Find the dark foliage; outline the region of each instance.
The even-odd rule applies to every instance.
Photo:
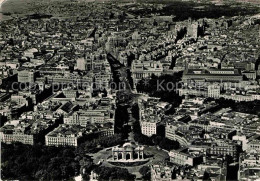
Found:
[[[83,156],[87,153],[94,153],[104,148],[105,148],[118,145],[121,144],[123,144],[126,137],[122,134],[115,134],[115,135],[107,137],[103,137],[95,139],[89,140],[86,141],[78,146],[76,150],[79,155]]]
[[[122,167],[136,167],[142,165],[143,165],[149,161],[150,160],[144,160],[146,161],[132,162],[108,162],[111,164],[115,166]]]
[[[15,143],[10,145],[2,144],[2,155],[1,153],[2,161],[2,179],[36,180],[42,179],[47,180],[59,180],[63,179],[67,180],[72,178],[80,173],[80,168],[85,170],[85,176],[87,176],[94,167],[94,165],[91,159],[86,157],[86,153],[95,152],[102,148],[113,146],[124,143],[124,139],[121,134],[116,134],[109,137],[104,137],[97,139],[87,141],[83,143],[76,148],[72,147],[49,147],[38,144],[33,146],[29,145],[25,145],[20,143]]]
[[[221,108],[229,108],[229,107],[233,110],[239,112],[247,113],[252,114],[260,115],[260,101],[258,100],[246,102],[242,101],[243,102],[237,102],[233,100],[229,100],[222,98],[214,100],[219,104]],[[207,99],[209,100],[209,101],[214,99],[211,98]]]
[[[69,147],[64,148],[52,147],[48,147],[40,145],[30,146],[32,145],[24,145],[19,143],[15,143],[10,145],[2,144],[2,178],[5,179],[33,180],[38,180],[40,179],[49,180],[68,179],[78,174],[80,169],[79,161],[75,159],[75,148]]]
[[[97,168],[96,167],[95,171],[99,176],[99,180],[130,180],[134,180],[135,176],[134,175],[129,173],[127,169],[123,168],[115,167],[111,167],[113,168],[107,167],[102,166]]]
[[[128,106],[125,106],[117,105],[117,108],[115,112],[115,133],[122,133],[122,130],[124,129],[122,129],[124,124],[128,123],[129,117],[127,110]]]
[[[163,138],[159,144],[160,149],[161,148],[169,151],[173,149],[178,149],[180,145],[179,146],[179,142],[171,140],[170,140],[167,138]]]
[[[131,109],[133,118],[136,118],[134,119],[139,120],[139,108],[138,104],[134,104],[132,107],[132,111]]]
[[[148,166],[144,166],[139,169],[139,173],[141,174],[143,179],[146,180],[150,180],[151,179],[151,175],[150,168]]]
[[[194,18],[192,19],[209,18],[218,18],[224,16],[230,17],[235,16],[241,15],[241,16],[249,14],[256,14],[259,10],[255,7],[250,7],[244,8],[240,5],[233,2],[229,5],[218,6],[213,4],[209,4],[208,1],[201,2],[199,6],[206,6],[202,10],[193,8],[199,5],[195,2],[189,1],[181,1],[175,0],[177,1],[169,0],[162,0],[158,1],[154,0],[138,0],[138,2],[145,2],[155,3],[166,4],[166,5],[163,9],[159,10],[153,9],[147,9],[135,10],[129,11],[133,14],[138,15],[150,14],[155,13],[162,15],[172,15],[176,16],[175,19],[177,21],[182,21],[187,19],[190,17]]]

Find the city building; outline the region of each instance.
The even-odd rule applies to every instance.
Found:
[[[221,69],[186,69],[183,74],[182,81],[187,84],[191,84],[194,82],[240,82],[244,79],[238,69],[225,69],[227,70]]]
[[[213,155],[221,155],[225,156],[228,155],[234,157],[232,158],[236,158],[238,155],[240,151],[241,153],[240,146],[233,142],[229,140],[219,140],[217,141],[211,145],[210,150],[209,148],[209,153]]]
[[[80,138],[81,138],[86,134],[86,130],[83,127],[74,125],[68,125],[62,124],[57,128],[52,131],[45,136],[45,144],[48,146],[78,146],[80,142]]]
[[[241,153],[239,159],[239,165],[238,176],[238,180],[258,180],[260,176],[260,156],[258,152],[257,151],[253,151],[251,152]]]
[[[40,142],[44,144],[44,136],[53,129],[58,126],[58,119],[39,119],[32,123],[31,122],[30,120],[25,120],[21,119],[23,120],[17,120],[9,122],[7,122],[4,126],[0,128],[1,139],[1,143],[2,142],[9,144],[10,144],[14,142],[20,142],[24,144],[34,145],[35,144]]]
[[[186,165],[195,166],[201,163],[202,163],[203,159],[203,155],[197,155],[193,153],[189,153],[189,148],[184,148],[186,147],[175,150],[171,150],[169,153],[170,158],[170,162],[174,163],[175,164],[182,165]]]
[[[158,123],[157,121],[152,119],[152,116],[151,119],[146,121],[142,121],[141,124],[141,128],[142,134],[149,136],[156,135],[157,131]]]
[[[77,61],[77,69],[80,70],[85,71],[86,69],[86,60],[82,57],[80,58],[78,58]]]
[[[161,165],[151,165],[151,181],[171,181],[172,179],[172,169],[169,167]]]
[[[22,69],[18,71],[18,82],[23,83],[33,83],[36,79],[36,72],[33,70],[26,69]]]

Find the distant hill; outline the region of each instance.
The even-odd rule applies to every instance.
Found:
[[[260,5],[260,0],[236,0],[237,2],[246,3],[250,3]]]
[[[234,2],[239,3],[248,3],[260,5],[260,0],[138,0],[136,1],[143,2],[168,2],[166,1],[171,2],[178,1],[189,2],[187,1],[194,2],[198,2],[198,3],[202,2],[206,2],[221,3],[229,2],[230,3]]]

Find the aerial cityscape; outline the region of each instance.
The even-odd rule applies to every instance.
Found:
[[[260,179],[260,0],[47,0],[0,0],[0,125],[1,153],[0,180],[88,180],[92,181],[109,180],[177,181],[181,180],[204,181],[256,181]]]

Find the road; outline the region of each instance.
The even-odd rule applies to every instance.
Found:
[[[114,57],[109,53],[108,52],[107,57],[108,61],[111,67],[111,69],[113,74],[113,78],[115,83],[121,83],[121,85],[125,85],[124,90],[125,94],[129,94],[130,95],[132,94],[132,90],[129,82],[127,78],[127,67],[126,67],[122,64]]]

